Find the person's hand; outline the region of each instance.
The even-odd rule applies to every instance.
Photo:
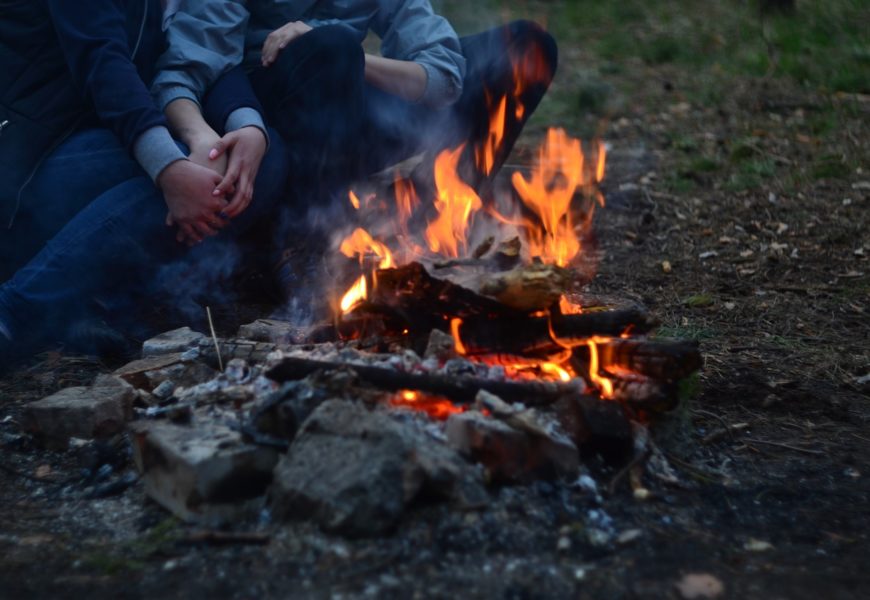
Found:
[[[201,133],[190,139],[188,143],[190,151],[188,159],[198,165],[211,169],[222,175],[226,173],[228,162],[227,155],[220,155],[213,159],[209,156],[212,150],[221,138],[215,131],[209,128],[208,132]]]
[[[271,32],[267,37],[264,43],[261,55],[262,66],[267,67],[274,63],[280,52],[291,42],[295,39],[313,29],[302,21],[293,21],[286,24],[280,28]]]
[[[222,214],[229,218],[235,218],[245,210],[252,200],[256,176],[267,147],[266,138],[263,132],[257,127],[249,126],[230,132],[216,142],[208,156],[213,161],[229,155],[228,166],[225,175],[213,192],[217,196],[232,195]]]
[[[187,160],[180,160],[172,163],[161,172],[157,179],[157,184],[163,193],[169,210],[166,220],[167,226],[178,225],[177,241],[191,245],[198,243],[208,236],[216,235],[229,221],[220,214],[226,206],[226,201],[223,196],[213,194],[222,177],[217,172]]]

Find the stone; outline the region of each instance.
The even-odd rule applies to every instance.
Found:
[[[211,526],[254,515],[262,508],[264,494],[272,478],[272,473],[279,455],[272,449],[244,443],[239,433],[217,423],[199,422],[192,426],[185,426],[159,421],[139,421],[131,424],[134,460],[143,480],[146,494],[178,517],[186,521]]]
[[[407,507],[422,496],[447,497],[465,508],[482,506],[488,499],[478,471],[469,465],[454,451],[433,438],[413,422],[399,421],[380,410],[369,410],[358,403],[340,400],[328,400],[320,405],[304,424],[289,450],[276,467],[274,483],[270,491],[270,504],[275,517],[286,519],[314,519],[324,530],[354,537],[378,535],[391,530]]]
[[[143,343],[142,354],[143,358],[158,356],[169,354],[182,353],[193,348],[197,348],[206,337],[204,334],[191,330],[188,326],[177,329],[160,334],[148,340]]]
[[[452,335],[437,329],[432,329],[428,341],[424,354],[425,359],[434,358],[442,362],[458,357],[455,347],[455,341]]]
[[[238,330],[237,337],[259,342],[285,343],[293,340],[294,327],[290,322],[272,319],[259,319],[254,322],[242,325]]]
[[[526,482],[541,478],[575,477],[579,469],[579,457],[577,449],[572,442],[558,432],[539,423],[536,415],[526,410],[506,422],[477,411],[469,411],[464,413],[453,415],[447,420],[446,431],[448,443],[460,453],[485,466],[492,480],[498,482]]]
[[[45,398],[27,405],[24,411],[25,426],[32,432],[44,438],[51,447],[65,448],[70,438],[90,439],[97,437],[106,437],[124,430],[126,422],[132,418],[133,402],[135,398],[135,391],[129,384],[117,377],[101,374],[90,387],[75,387],[67,388]]]
[[[170,381],[176,386],[189,387],[211,379],[217,372],[206,364],[198,361],[186,361],[182,359],[183,353],[177,352],[139,359],[117,369],[114,374],[123,379],[135,387],[150,392],[166,381]]]

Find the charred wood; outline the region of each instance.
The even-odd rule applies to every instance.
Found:
[[[618,336],[630,328],[637,333],[647,333],[657,324],[650,315],[638,309],[617,310],[545,317],[527,317],[519,319],[493,319],[471,318],[463,320],[458,329],[461,342],[468,355],[505,354],[523,355],[536,354],[556,354],[568,347],[579,345],[596,336]]]
[[[283,382],[297,380],[321,370],[351,369],[358,375],[361,381],[385,391],[414,390],[444,396],[457,403],[472,404],[479,391],[484,390],[496,395],[509,402],[521,402],[528,406],[550,405],[565,395],[581,395],[583,390],[579,382],[529,381],[496,381],[474,377],[452,376],[410,373],[377,367],[336,362],[287,357],[267,372],[266,376],[274,381]]]
[[[374,276],[376,280],[369,304],[390,307],[396,315],[400,315],[409,323],[419,322],[422,314],[430,313],[437,316],[448,315],[462,317],[477,315],[498,316],[519,315],[523,313],[448,281],[431,277],[421,263],[413,262],[401,267],[376,271]]]
[[[700,369],[703,362],[697,341],[659,341],[628,339],[614,339],[604,343],[598,343],[599,359],[604,368],[617,367],[660,380],[676,380],[681,379]]]

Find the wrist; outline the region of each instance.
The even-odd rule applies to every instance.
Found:
[[[161,191],[165,191],[165,187],[174,176],[177,173],[184,169],[184,164],[190,161],[186,158],[182,158],[170,163],[160,171],[155,180],[155,184]]]

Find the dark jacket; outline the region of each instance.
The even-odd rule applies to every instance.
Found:
[[[10,225],[20,206],[23,190],[45,156],[78,127],[89,124],[110,128],[130,151],[142,133],[154,127],[167,125],[165,119],[155,104],[148,88],[165,44],[161,27],[162,9],[160,0],[90,0],[83,2],[68,0],[0,0],[0,173],[0,232]],[[261,110],[246,78],[234,73],[213,90],[204,109],[211,114],[224,116],[241,105]]]
[[[163,49],[160,0],[88,0],[86,8],[82,3],[65,0],[0,0],[0,65],[0,124],[5,123],[0,136],[0,227],[8,226],[17,211],[21,191],[42,159],[83,121],[93,118],[113,130],[128,148],[142,132],[154,126],[165,125],[165,120],[154,104],[145,83],[153,78],[153,67]]]

